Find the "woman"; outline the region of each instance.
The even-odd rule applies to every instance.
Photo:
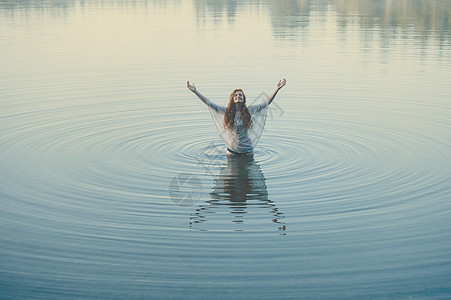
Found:
[[[272,102],[280,89],[286,84],[286,79],[279,81],[275,90],[268,98],[258,105],[246,106],[246,98],[242,89],[236,89],[231,93],[227,107],[219,106],[201,94],[196,88],[194,84],[187,83],[187,87],[203,101],[207,106],[211,113],[221,137],[227,147],[227,154],[239,156],[253,155],[253,151],[260,137],[263,130],[266,118],[268,105]]]

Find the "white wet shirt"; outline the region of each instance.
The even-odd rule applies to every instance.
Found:
[[[220,136],[227,148],[238,153],[245,153],[253,151],[257,144],[260,138],[264,128],[267,116],[268,106],[268,101],[266,100],[257,105],[247,106],[252,120],[252,125],[249,129],[245,127],[240,117],[236,115],[232,130],[228,128],[224,128],[224,118],[226,107],[218,105],[208,99],[207,98],[206,104],[209,109],[214,122],[218,130]]]

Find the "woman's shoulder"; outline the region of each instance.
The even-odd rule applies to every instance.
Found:
[[[248,106],[248,110],[250,114],[251,114],[261,111],[262,109],[267,107],[268,105],[268,103],[266,102],[262,102],[262,103],[254,105]]]

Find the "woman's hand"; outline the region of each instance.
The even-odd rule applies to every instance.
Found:
[[[188,80],[187,82],[187,87],[190,91],[195,92],[196,90],[196,88],[194,84],[190,85]]]
[[[285,87],[286,81],[286,79],[282,79],[284,80],[280,80],[277,85],[277,89],[281,89],[284,85]]]

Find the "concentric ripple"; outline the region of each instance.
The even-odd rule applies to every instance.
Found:
[[[152,108],[138,100],[125,106],[117,101],[70,106],[41,103],[40,109],[17,104],[21,109],[8,108],[2,116],[1,150],[2,154],[2,234],[5,247],[1,247],[3,271],[1,280],[11,286],[20,278],[27,278],[34,286],[20,296],[48,295],[47,289],[61,281],[65,284],[54,295],[75,294],[82,297],[93,294],[108,296],[112,281],[135,277],[131,282],[132,290],[116,291],[118,295],[139,297],[151,290],[162,296],[166,287],[178,286],[174,293],[179,295],[203,282],[217,287],[226,275],[226,287],[239,287],[240,280],[232,275],[242,262],[255,261],[239,275],[248,279],[250,285],[262,287],[256,278],[270,268],[275,277],[293,276],[309,281],[312,276],[319,276],[328,282],[324,295],[337,288],[337,275],[350,282],[348,288],[362,289],[367,281],[378,282],[383,277],[393,280],[414,270],[422,276],[406,276],[411,282],[403,287],[409,289],[434,268],[436,282],[443,285],[447,272],[449,241],[442,237],[446,233],[449,189],[451,179],[447,170],[450,145],[441,131],[427,136],[411,120],[449,126],[449,121],[441,116],[443,107],[429,107],[430,118],[424,114],[402,114],[392,125],[360,116],[381,108],[351,107],[358,99],[337,103],[335,99],[325,99],[314,104],[292,108],[279,119],[271,118],[252,159],[229,158],[206,109],[201,105],[173,107],[185,98],[181,97]],[[188,193],[192,187],[175,187],[170,183],[181,174],[195,176],[200,182],[198,198],[193,198],[193,206],[179,206],[176,199],[171,199],[171,189]],[[299,256],[295,248],[309,255],[302,263],[306,271],[288,268]],[[272,296],[277,286],[285,284],[281,278],[263,289]],[[287,237],[286,248],[278,248],[275,237]],[[97,279],[91,290],[84,289],[90,280],[86,273]],[[351,275],[357,270],[366,274],[361,281]],[[194,274],[187,271],[197,265],[207,267]],[[226,271],[219,277],[213,274],[217,267]],[[314,291],[320,288],[320,281],[311,281]],[[241,252],[238,260],[227,252]],[[329,114],[321,112],[323,105],[329,106]],[[17,265],[17,253],[25,264]],[[416,250],[411,244],[425,245]],[[258,248],[267,250],[256,256]],[[243,286],[243,295],[251,296]],[[348,262],[344,266],[334,260]],[[207,295],[214,289],[203,290]],[[363,261],[370,262],[362,269]],[[322,271],[314,273],[319,265]],[[407,123],[412,126],[396,126]]]

